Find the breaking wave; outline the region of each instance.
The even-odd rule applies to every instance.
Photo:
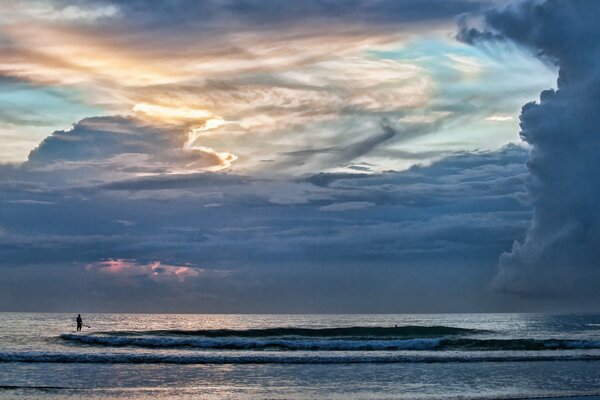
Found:
[[[64,334],[60,336],[64,341],[90,345],[112,347],[134,347],[172,349],[176,348],[236,350],[334,351],[363,351],[428,350],[514,351],[564,350],[575,349],[600,349],[600,341],[593,341],[550,339],[545,340],[531,339],[482,339],[460,338],[427,338],[376,340],[332,339],[316,338],[273,338],[269,339],[186,337],[149,337]]]
[[[209,349],[238,350],[285,350],[289,351],[298,350],[409,350],[425,350],[434,349],[440,345],[441,339],[426,338],[416,339],[383,340],[379,341],[374,340],[308,339],[301,340],[281,339],[269,339],[223,338],[219,339],[209,338],[177,338],[155,337],[126,337],[65,334],[60,336],[65,341],[77,342],[85,344],[102,346],[119,347],[131,346],[149,348],[186,348]]]

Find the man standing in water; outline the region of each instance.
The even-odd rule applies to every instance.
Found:
[[[83,323],[82,324],[82,319],[80,314],[79,313],[76,319],[77,327],[77,331],[81,331]]]

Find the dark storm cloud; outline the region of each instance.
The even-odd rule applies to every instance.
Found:
[[[527,297],[557,297],[563,301],[570,298],[576,304],[597,304],[600,281],[600,167],[600,136],[598,129],[600,122],[600,28],[597,21],[600,14],[600,2],[589,0],[566,1],[548,0],[544,2],[525,2],[504,10],[490,12],[485,17],[485,30],[480,30],[466,27],[460,36],[474,43],[489,40],[511,40],[527,48],[544,59],[556,63],[560,69],[557,88],[541,92],[540,101],[524,105],[521,115],[521,137],[533,146],[529,163],[528,192],[535,208],[533,220],[524,242],[516,242],[511,252],[503,254],[500,260],[500,271],[494,282],[499,290]]]

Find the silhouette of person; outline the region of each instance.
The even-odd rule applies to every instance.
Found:
[[[77,327],[77,331],[81,331],[82,327],[83,324],[82,319],[80,314],[79,313],[76,319]]]

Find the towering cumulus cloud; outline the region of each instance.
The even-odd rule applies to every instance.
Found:
[[[600,279],[600,39],[600,2],[593,0],[564,1],[548,0],[544,2],[525,2],[501,11],[491,11],[485,17],[485,29],[464,26],[460,36],[466,42],[512,41],[533,51],[539,57],[556,64],[560,69],[556,90],[547,90],[541,93],[540,101],[523,105],[521,116],[521,137],[532,146],[528,167],[530,174],[528,190],[535,209],[533,220],[524,243],[516,243],[511,251],[500,256],[500,269],[494,283],[499,290],[525,297],[556,297],[562,300],[569,299],[583,304],[600,299],[597,290]]]

